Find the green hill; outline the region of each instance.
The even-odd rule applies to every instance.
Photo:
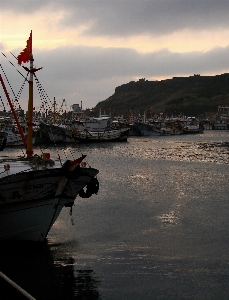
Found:
[[[197,75],[186,77],[175,77],[171,79],[156,81],[149,81],[144,79],[140,79],[136,82],[132,81],[126,84],[116,87],[114,94],[107,99],[98,103],[94,109],[96,114],[98,114],[101,108],[102,113],[105,111],[107,115],[111,111],[113,116],[123,115],[127,116],[129,110],[143,114],[143,112],[151,110],[153,114],[158,113],[173,114],[177,115],[183,113],[184,115],[195,116],[206,113],[216,113],[218,106],[229,106],[229,73],[213,76],[203,76]]]

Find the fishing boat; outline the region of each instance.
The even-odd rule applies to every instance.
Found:
[[[138,122],[136,123],[135,124],[135,130],[136,128],[138,132],[139,131],[141,136],[159,136],[161,133],[161,126],[159,123],[158,126],[155,124],[151,124],[142,122]]]
[[[66,125],[58,124],[49,124],[42,122],[40,122],[39,127],[40,127],[41,135],[47,137],[49,142],[54,143],[60,143],[67,142],[66,135],[65,131],[67,130],[67,126]]]
[[[31,31],[26,48],[18,55],[18,64],[30,62],[30,68],[22,67],[30,73],[29,82],[28,123],[28,139],[26,140],[15,113],[2,77],[0,73],[0,80],[7,99],[9,103],[24,144],[26,148],[26,156],[22,157],[10,157],[6,155],[0,158],[0,240],[40,241],[38,242],[44,242],[52,226],[57,219],[63,207],[72,207],[77,196],[88,198],[94,194],[97,194],[99,189],[99,183],[96,177],[99,171],[95,168],[89,167],[85,161],[86,155],[82,155],[76,159],[68,160],[62,163],[60,157],[52,160],[49,153],[42,153],[42,155],[34,154],[32,146],[33,126],[33,78],[34,72],[39,71],[33,66],[32,43],[32,31]]]
[[[1,130],[1,132],[5,133],[6,139],[6,147],[11,146],[19,146],[23,145],[23,140],[22,140],[20,132],[19,132],[17,127],[16,124],[5,125]],[[22,129],[25,136],[26,138],[27,132],[26,134],[26,129],[21,126]],[[33,145],[35,142],[35,138],[33,135],[32,140]]]
[[[213,130],[225,130],[229,129],[228,122],[228,118],[226,119],[224,119],[220,117],[213,123]]]
[[[183,125],[182,129],[183,133],[187,134],[190,133],[192,134],[197,133],[203,133],[204,129],[204,128],[203,124],[199,123],[200,122],[196,119],[198,118],[192,117],[188,117],[187,119],[183,121]]]
[[[80,142],[95,142],[118,141],[126,141],[129,133],[129,127],[124,127],[111,121],[111,117],[105,116],[101,116],[97,118],[92,117],[87,120],[74,120],[71,125],[55,124],[49,124],[41,123],[40,126],[43,133],[47,133],[51,142],[65,142],[69,143]]]
[[[117,141],[127,141],[128,136],[129,132],[129,128],[121,128],[119,129],[109,129],[101,131],[89,131],[85,129],[84,131],[75,131],[72,133],[72,137],[75,141],[80,142],[87,143],[94,142],[98,142]]]
[[[81,131],[86,130],[92,132],[96,132],[103,131],[107,129],[110,129],[112,125],[112,121],[110,116],[101,115],[100,113],[100,115],[98,118],[94,117],[90,117],[86,120],[74,120],[72,123],[71,129],[73,130],[77,130]]]
[[[130,128],[124,126],[118,122],[112,122],[111,117],[109,116],[99,114],[101,115],[97,118],[92,117],[85,121],[81,121],[79,120],[74,122],[70,129],[66,130],[66,134],[67,140],[73,139],[75,142],[88,143],[93,142],[122,141],[127,141],[128,136]]]

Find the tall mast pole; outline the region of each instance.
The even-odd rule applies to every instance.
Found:
[[[32,30],[31,32],[31,43],[30,62],[30,68],[29,87],[29,92],[28,111],[28,120],[27,124],[28,128],[28,133],[27,148],[27,152],[26,150],[27,157],[31,157],[33,154],[32,144],[33,132],[33,71],[34,73],[33,64],[33,60],[34,62],[32,51]]]
[[[25,147],[27,147],[27,143],[22,129],[20,124],[18,120],[18,118],[15,112],[14,107],[10,99],[9,94],[7,91],[6,87],[2,78],[1,73],[0,76],[0,80],[2,84],[3,88],[4,91],[9,104],[13,115],[18,128],[20,134],[22,138],[23,144],[24,142]]]
[[[56,101],[54,96],[54,109],[53,113],[52,124],[55,124],[56,122]]]

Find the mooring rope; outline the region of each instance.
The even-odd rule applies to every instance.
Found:
[[[35,300],[37,299],[32,296],[26,291],[13,281],[3,273],[0,270],[0,277],[8,283],[15,289],[28,299],[31,300]]]

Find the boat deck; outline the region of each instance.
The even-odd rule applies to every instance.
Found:
[[[12,157],[0,155],[0,178],[7,176],[5,175],[10,175],[17,174],[21,172],[26,172],[34,170],[36,168],[37,170],[46,168],[59,167],[61,166],[59,161],[58,160],[54,161],[50,159],[43,160],[42,158],[38,156],[33,157],[32,159],[28,159],[23,157]]]

